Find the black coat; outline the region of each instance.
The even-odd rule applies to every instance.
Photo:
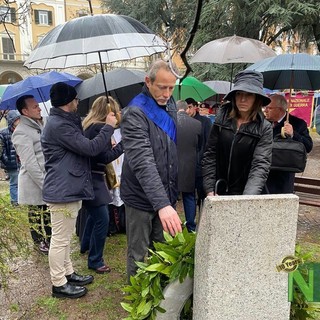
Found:
[[[201,174],[202,176],[201,169],[201,161],[203,157],[203,156],[209,136],[211,130],[212,124],[211,120],[208,117],[200,115],[197,111],[195,115],[193,118],[201,122],[201,134],[199,150],[199,158],[200,160],[197,166],[196,176],[201,179]]]
[[[180,111],[177,117],[177,139],[178,161],[178,190],[182,192],[195,192],[196,167],[199,162],[199,154],[201,134],[201,122],[189,116],[186,112]]]
[[[267,189],[267,193],[276,194],[293,193],[294,185],[294,180],[295,174],[291,172],[271,170],[266,184]],[[308,130],[307,125],[305,121],[299,118],[289,114],[289,123],[292,125],[294,133],[293,136],[293,140],[299,141],[303,143],[308,154],[313,148],[313,142]],[[281,128],[283,127],[286,120],[286,115],[273,129],[273,137],[281,133]]]
[[[236,120],[228,117],[231,110],[231,102],[220,108],[211,131],[202,163],[203,167],[203,182],[206,193],[214,191],[216,182],[222,178],[228,186],[228,190],[217,192],[221,194],[240,195],[242,194],[253,195],[261,194],[264,186],[267,179],[271,163],[272,143],[272,128],[270,123],[259,113],[256,120],[241,125],[238,131],[237,129]]]
[[[110,134],[110,129],[113,133],[113,127],[105,125],[94,139],[90,140],[83,135],[81,120],[77,114],[65,111],[60,108],[51,108],[49,116],[41,138],[41,144],[45,159],[45,165],[46,173],[43,188],[43,201],[50,203],[65,203],[94,198],[90,165],[90,157],[97,155],[108,146]]]
[[[121,131],[124,150],[124,160],[122,170],[120,190],[122,199],[126,205],[145,211],[156,211],[169,205],[175,206],[178,194],[177,185],[177,155],[176,144],[170,139],[168,135],[146,116],[144,112],[138,107],[131,106],[123,109],[123,116],[121,126]],[[170,116],[175,120],[176,118],[176,107],[174,101],[172,100],[167,104],[166,109]],[[144,94],[150,95],[147,89],[144,87]]]
[[[93,188],[94,192],[94,200],[87,200],[83,201],[84,206],[91,206],[95,207],[110,203],[112,200],[111,196],[106,184],[105,175],[105,165],[111,162],[119,157],[123,153],[122,142],[118,143],[113,149],[111,143],[111,138],[114,131],[109,125],[110,130],[108,131],[109,135],[109,144],[107,148],[102,152],[96,156],[91,158],[90,160],[92,179]],[[84,133],[87,138],[92,139],[96,137],[104,126],[104,124],[97,123],[93,124],[86,129]]]

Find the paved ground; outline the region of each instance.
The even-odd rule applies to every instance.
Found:
[[[320,244],[320,208],[308,206],[301,205],[299,209],[297,240],[302,239]],[[320,178],[320,136],[316,133],[312,132],[311,134],[314,142],[314,146],[311,152],[308,157],[307,166],[305,172],[301,174],[301,176],[317,178]]]

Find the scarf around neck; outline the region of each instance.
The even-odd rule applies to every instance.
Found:
[[[131,100],[127,107],[139,107],[150,120],[152,121],[162,130],[176,143],[176,127],[175,123],[168,113],[157,104],[154,99],[142,93]]]

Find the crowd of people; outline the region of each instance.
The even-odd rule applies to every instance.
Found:
[[[117,102],[111,97],[98,97],[83,122],[77,113],[78,100],[76,90],[67,84],[59,82],[53,85],[50,92],[52,108],[45,124],[41,117],[39,105],[32,95],[19,98],[16,105],[18,112],[10,111],[7,116],[8,127],[0,133],[2,151],[1,160],[10,177],[10,196],[13,204],[28,205],[31,237],[41,252],[48,253],[53,296],[60,298],[79,298],[87,293],[86,285],[94,280],[93,275],[80,275],[75,272],[70,256],[70,244],[79,211],[86,210],[84,227],[80,237],[80,252],[88,255],[88,268],[102,274],[112,271],[104,258],[104,248],[114,210],[124,210],[127,241],[127,269],[128,283],[137,270],[136,262],[142,262],[155,242],[164,242],[163,230],[173,236],[182,231],[183,225],[176,206],[180,194],[182,200],[188,232],[196,232],[196,213],[207,196],[232,195],[257,195],[267,193],[293,193],[293,173],[271,171],[273,138],[283,126],[287,138],[302,142],[309,153],[312,149],[312,142],[305,122],[291,115],[286,121],[287,105],[285,98],[280,95],[267,96],[263,91],[263,75],[255,71],[242,71],[236,75],[233,88],[226,96],[216,115],[214,123],[199,113],[199,105],[192,97],[175,102],[172,96],[178,72],[174,65],[163,60],[156,60],[148,70],[142,91],[121,112]],[[107,167],[119,160],[118,167]]]

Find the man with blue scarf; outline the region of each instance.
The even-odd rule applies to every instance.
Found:
[[[121,185],[121,197],[125,204],[126,215],[127,251],[127,268],[128,280],[135,275],[137,268],[135,261],[143,261],[149,248],[153,248],[153,242],[159,242],[164,241],[163,230],[173,235],[181,231],[181,221],[175,209],[178,192],[177,185],[177,165],[176,134],[176,116],[177,112],[174,100],[171,96],[175,86],[176,76],[172,66],[163,60],[157,60],[152,65],[146,77],[142,93],[135,97],[124,110],[121,126],[122,138],[125,154],[122,172]]]

